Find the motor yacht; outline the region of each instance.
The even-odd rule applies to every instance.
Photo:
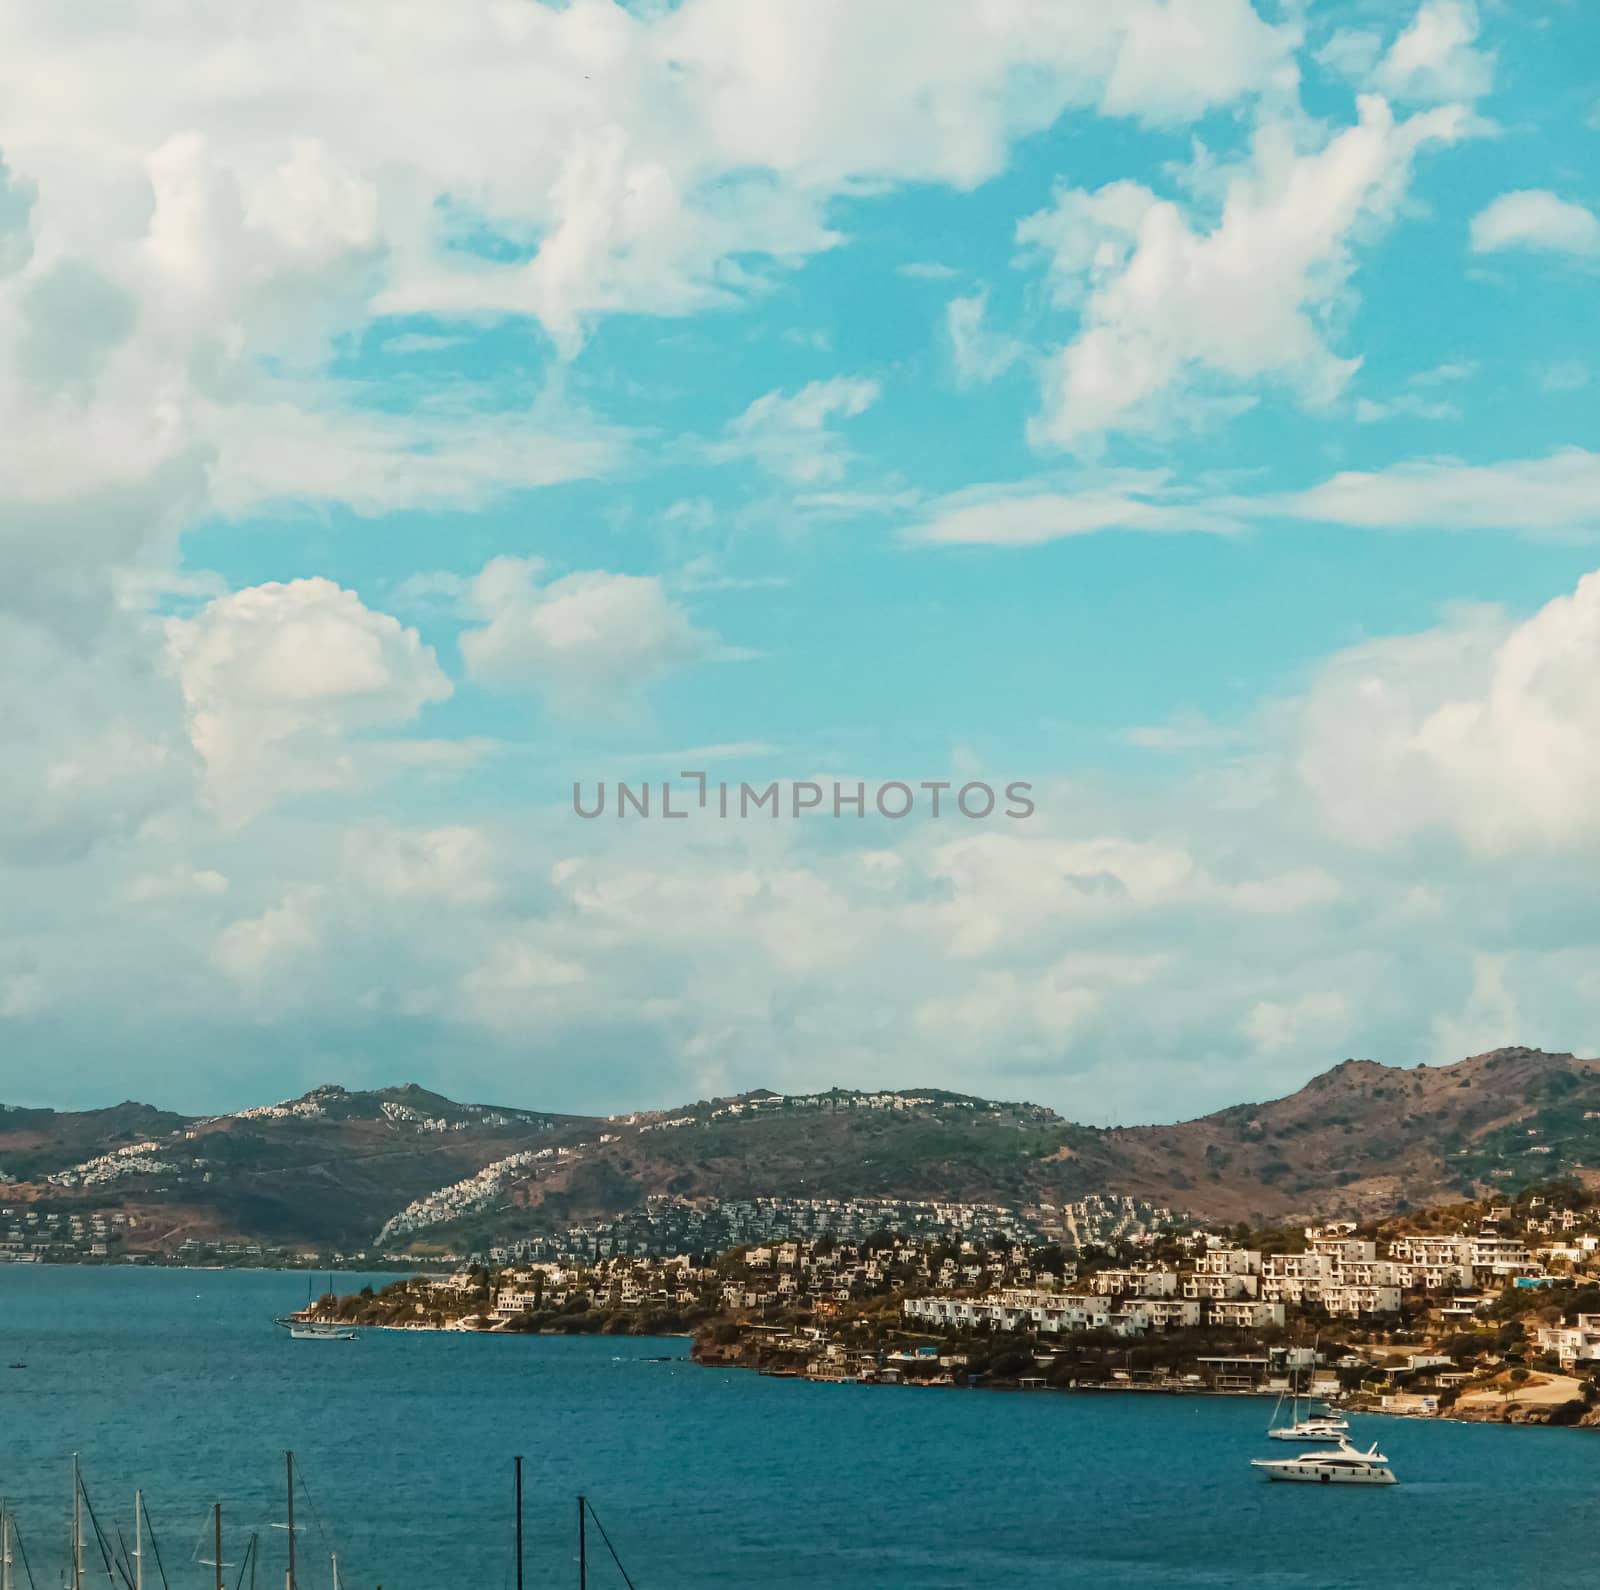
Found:
[[[1345,1438],[1341,1438],[1336,1450],[1307,1452],[1290,1459],[1251,1459],[1252,1465],[1262,1471],[1269,1480],[1327,1484],[1354,1484],[1387,1485],[1397,1481],[1387,1458],[1378,1451],[1376,1444],[1364,1452],[1356,1448]]]

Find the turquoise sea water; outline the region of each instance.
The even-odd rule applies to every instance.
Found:
[[[496,1590],[513,1584],[511,1456],[524,1456],[527,1586],[575,1586],[575,1495],[587,1492],[637,1587],[824,1586],[844,1590],[970,1586],[1222,1587],[1577,1586],[1596,1577],[1600,1433],[1358,1419],[1356,1437],[1380,1442],[1404,1483],[1385,1489],[1270,1486],[1250,1470],[1271,1405],[1257,1399],[1021,1394],[814,1385],[697,1368],[682,1359],[687,1343],[626,1338],[535,1339],[371,1332],[355,1343],[291,1342],[270,1318],[305,1301],[304,1275],[0,1266],[0,1486],[20,1518],[37,1586],[58,1586],[65,1558],[70,1454],[77,1450],[101,1526],[129,1533],[133,1487],[144,1487],[169,1583],[200,1589],[212,1573],[192,1561],[213,1500],[224,1502],[225,1560],[240,1562],[251,1531],[261,1534],[261,1586],[283,1585],[283,1448],[294,1447],[308,1486],[299,1508],[302,1590],[327,1590],[330,1542],[348,1590]],[[590,1586],[623,1584],[591,1530]]]

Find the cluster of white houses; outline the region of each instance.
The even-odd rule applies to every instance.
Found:
[[[814,1240],[825,1235],[855,1243],[882,1233],[937,1243],[992,1249],[1017,1245],[1041,1247],[1055,1242],[1068,1249],[1137,1245],[1177,1226],[1183,1218],[1167,1207],[1124,1195],[1092,1195],[1072,1204],[1057,1207],[880,1197],[824,1198],[764,1197],[728,1200],[651,1195],[644,1206],[607,1221],[572,1225],[561,1231],[535,1235],[456,1257],[497,1266],[557,1260],[593,1260],[631,1254],[646,1257],[723,1252],[743,1245]]]
[[[1407,1291],[1442,1292],[1541,1274],[1544,1266],[1520,1238],[1490,1231],[1398,1238],[1380,1258],[1376,1242],[1356,1237],[1353,1224],[1308,1228],[1303,1252],[1266,1254],[1197,1234],[1191,1266],[1146,1265],[1096,1270],[1069,1290],[1009,1286],[978,1297],[935,1295],[907,1299],[902,1308],[906,1319],[942,1328],[988,1328],[1063,1333],[1102,1329],[1128,1336],[1181,1327],[1219,1326],[1255,1329],[1284,1324],[1287,1305],[1318,1308],[1331,1315],[1354,1318],[1398,1313]]]
[[[45,1211],[19,1206],[0,1206],[0,1262],[30,1262],[107,1257],[126,1230],[129,1218],[120,1211],[97,1211],[86,1213]]]
[[[487,1316],[503,1325],[528,1312],[562,1308],[576,1302],[594,1308],[697,1308],[751,1311],[800,1307],[826,1317],[853,1301],[909,1289],[1029,1285],[1037,1279],[1028,1248],[1020,1243],[980,1251],[969,1243],[954,1257],[944,1245],[904,1236],[873,1242],[792,1239],[737,1250],[712,1263],[698,1262],[686,1252],[671,1256],[622,1255],[581,1261],[556,1260],[507,1266],[496,1270]],[[433,1299],[443,1306],[477,1293],[478,1283],[469,1269],[427,1283]]]

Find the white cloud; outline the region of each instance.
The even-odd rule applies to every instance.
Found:
[[[300,885],[288,891],[279,902],[255,917],[237,919],[221,932],[211,956],[220,970],[242,990],[260,994],[276,975],[298,964],[321,945],[323,938],[320,910],[325,891],[315,885]]]
[[[138,904],[221,896],[229,889],[229,878],[215,869],[194,867],[180,862],[161,870],[141,873],[130,880],[124,891],[125,899]]]
[[[712,655],[716,638],[695,626],[686,611],[669,597],[660,578],[593,571],[571,574],[540,586],[538,561],[504,557],[491,561],[472,584],[471,603],[484,624],[461,635],[462,654],[473,679],[502,689],[543,693],[568,707],[607,708],[627,700],[673,670]]]
[[[1474,48],[1480,30],[1476,7],[1467,0],[1424,0],[1411,24],[1398,36],[1375,70],[1371,85],[1390,99],[1406,102],[1470,101],[1488,92],[1493,83],[1494,53]]]
[[[1297,866],[1283,872],[1215,886],[1215,895],[1237,911],[1268,916],[1299,914],[1340,900],[1345,891],[1336,878],[1321,866]]]
[[[1478,365],[1476,361],[1459,359],[1440,364],[1417,372],[1408,378],[1408,386],[1428,388],[1459,383],[1469,380],[1477,373]]]
[[[850,456],[832,428],[832,421],[857,417],[878,401],[881,391],[878,381],[862,378],[836,377],[810,383],[791,395],[775,389],[758,398],[728,424],[724,440],[711,446],[710,457],[720,461],[749,458],[770,474],[799,486],[824,486],[842,480]]]
[[[568,422],[541,424],[537,415],[422,410],[393,414],[332,406],[328,394],[282,390],[256,401],[198,405],[195,420],[214,459],[209,475],[212,500],[218,511],[235,517],[291,503],[341,503],[366,516],[407,508],[475,510],[510,492],[599,477],[614,467],[623,452],[620,439],[597,428]]]
[[[1481,1053],[1509,1044],[1530,1041],[1517,998],[1507,979],[1512,968],[1508,955],[1481,953],[1473,954],[1470,992],[1459,1012],[1441,1013],[1431,1023],[1434,1041],[1432,1057],[1436,1063],[1447,1063],[1466,1055]]]
[[[1237,0],[1207,10],[1203,38],[1176,49],[1169,31],[1200,31],[1190,0],[1139,0],[1110,14],[1081,0],[1040,13],[951,2],[756,8],[709,0],[639,14],[612,3],[514,8],[468,0],[445,18],[421,0],[400,0],[377,30],[356,6],[288,0],[269,17],[139,0],[117,13],[33,9],[10,19],[0,60],[0,544],[12,572],[0,601],[81,631],[104,620],[115,577],[173,564],[178,534],[209,513],[243,514],[292,502],[339,502],[373,513],[409,505],[475,507],[503,492],[593,475],[615,463],[617,440],[564,416],[462,388],[423,406],[394,384],[368,388],[330,373],[375,318],[401,310],[477,319],[498,312],[532,317],[569,353],[606,312],[673,314],[751,299],[803,258],[840,242],[826,218],[831,198],[905,180],[971,185],[1003,168],[1011,145],[1076,105],[1165,123],[1268,88],[1285,68],[1295,39]],[[350,72],[383,86],[383,116],[354,113]],[[451,332],[411,326],[392,339],[391,352],[432,350]]]
[[[1178,485],[1165,470],[1080,473],[1068,489],[1054,489],[1053,479],[973,486],[925,503],[900,537],[909,543],[1027,547],[1067,537],[1115,531],[1236,534],[1262,522],[1291,519],[1362,529],[1500,531],[1536,536],[1583,537],[1600,530],[1600,454],[1571,447],[1541,458],[1474,464],[1450,457],[1416,458],[1376,471],[1345,471],[1298,491],[1229,495]],[[1391,401],[1358,406],[1357,418],[1375,419],[1377,410],[1446,419],[1427,398],[1414,405],[1404,392]]]
[[[989,833],[949,840],[933,847],[922,865],[945,886],[946,897],[928,913],[954,958],[982,957],[1008,949],[1015,950],[1065,924],[1094,921],[1105,925],[1128,916],[1199,905],[1250,915],[1275,916],[1314,910],[1340,897],[1340,884],[1320,867],[1305,866],[1234,880],[1214,875],[1188,850],[1176,844],[1132,840],[1113,834],[1081,839]]]
[[[1324,991],[1307,993],[1289,1001],[1258,1001],[1252,1006],[1244,1026],[1245,1033],[1262,1054],[1276,1054],[1290,1048],[1308,1048],[1320,1059],[1327,1054],[1347,1024],[1349,1013],[1347,1000],[1337,992]]]
[[[186,806],[193,798],[199,768],[185,732],[181,696],[160,656],[160,638],[144,620],[129,614],[98,634],[94,649],[61,639],[51,630],[0,614],[0,721],[5,724],[6,776],[0,779],[0,855],[29,865],[75,861],[103,841],[135,835],[161,814]]]
[[[184,694],[191,740],[205,764],[207,792],[219,815],[232,825],[248,821],[281,795],[349,787],[357,777],[349,736],[364,729],[411,722],[427,704],[447,698],[452,689],[429,647],[391,616],[365,607],[358,596],[326,579],[314,578],[247,588],[211,602],[192,619],[170,619],[166,628]]]
[[[760,292],[769,272],[837,241],[822,217],[827,199],[869,183],[912,180],[970,187],[1001,170],[1010,145],[1075,106],[1167,124],[1284,84],[1296,32],[1264,23],[1246,0],[1134,0],[1113,9],[1070,0],[1052,6],[974,7],[959,0],[751,7],[734,0],[705,0],[641,14],[609,3],[515,9],[469,0],[444,20],[419,0],[400,0],[377,31],[358,8],[288,0],[265,26],[193,4],[173,11],[148,2],[111,17],[22,17],[8,39],[0,138],[77,200],[112,190],[132,162],[201,126],[215,164],[240,171],[240,199],[230,207],[186,150],[163,175],[183,201],[162,224],[176,257],[210,288],[220,279],[203,265],[245,227],[317,259],[354,243],[383,250],[382,304],[409,310],[531,314],[570,349],[595,317],[613,310],[677,313]],[[385,116],[355,115],[347,91],[351,67],[384,86]],[[120,220],[116,206],[102,204],[94,225]],[[461,236],[505,244],[475,253]],[[314,153],[294,154],[294,138],[315,139]],[[158,80],[166,90],[156,102],[140,89]]]
[[[1229,181],[1218,221],[1209,229],[1193,226],[1176,204],[1130,182],[1060,193],[1054,205],[1019,224],[1018,242],[1045,252],[1057,300],[1078,308],[1081,330],[1055,359],[1033,435],[1040,442],[1081,449],[1096,447],[1106,432],[1159,429],[1192,417],[1215,383],[1225,390],[1266,379],[1286,387],[1310,408],[1335,399],[1360,361],[1338,357],[1327,342],[1325,320],[1346,293],[1355,265],[1355,246],[1391,221],[1405,192],[1414,155],[1426,144],[1454,142],[1467,130],[1460,107],[1438,108],[1397,123],[1382,99],[1362,97],[1358,124],[1336,133],[1317,152],[1301,153],[1289,123],[1268,123],[1257,132],[1249,165]]]
[[[19,270],[31,259],[33,247],[30,223],[37,186],[14,173],[4,159],[0,157],[0,276]]]
[[[543,409],[461,387],[417,405],[405,388],[334,377],[329,362],[354,346],[375,317],[403,308],[481,319],[484,312],[531,315],[570,352],[596,317],[613,311],[673,314],[757,295],[792,264],[839,241],[824,217],[831,197],[904,180],[970,185],[1002,169],[1011,144],[1076,105],[1166,123],[1271,87],[1288,67],[1295,30],[1267,26],[1243,0],[1196,11],[1190,0],[1137,0],[1111,14],[1080,0],[1039,13],[947,3],[758,8],[707,0],[641,15],[608,3],[509,10],[489,0],[467,0],[445,21],[420,0],[402,0],[375,31],[355,7],[288,0],[269,19],[141,0],[118,14],[32,10],[11,22],[0,62],[0,543],[11,572],[0,601],[80,633],[105,619],[112,585],[129,573],[171,568],[180,532],[209,514],[241,515],[308,500],[377,513],[408,505],[476,507],[506,492],[594,475],[615,465],[620,440],[566,413],[557,393]],[[385,116],[353,114],[349,70],[384,85]],[[391,351],[430,351],[452,333],[411,327],[391,340]],[[835,479],[840,455],[822,445],[816,480]],[[807,451],[792,436],[787,470],[804,470]]]
[[[498,893],[494,849],[484,832],[464,824],[426,830],[404,830],[388,824],[370,824],[347,833],[341,844],[340,875],[378,900],[436,902],[449,906],[481,905],[494,899]]]
[[[1379,849],[1394,848],[1434,829],[1450,833],[1479,857],[1590,848],[1600,837],[1600,575],[1598,571],[1524,621],[1514,622],[1497,609],[1472,609],[1431,631],[1370,642],[1330,659],[1297,709],[1298,769],[1333,833],[1350,844]]]
[[[1412,418],[1427,421],[1445,421],[1460,418],[1462,411],[1459,405],[1448,400],[1430,399],[1416,392],[1398,394],[1388,399],[1358,399],[1353,413],[1358,423],[1372,424],[1398,417]]]
[[[903,539],[913,543],[1030,546],[1062,538],[1114,530],[1165,533],[1199,532],[1225,535],[1242,527],[1240,516],[1173,486],[1165,471],[1117,471],[1068,491],[1045,490],[1027,485],[983,485],[963,489],[927,504],[914,524],[903,532]]]
[[[1123,738],[1129,743],[1143,749],[1159,752],[1181,753],[1225,750],[1247,744],[1251,737],[1248,731],[1232,726],[1217,723],[1197,714],[1181,714],[1164,723],[1136,726],[1125,731]]]
[[[1397,416],[1433,421],[1457,419],[1462,411],[1455,401],[1426,395],[1440,388],[1455,386],[1470,380],[1478,369],[1475,361],[1455,360],[1415,372],[1406,381],[1407,390],[1386,399],[1360,398],[1355,405],[1355,417],[1358,423],[1373,423]]]
[[[30,1016],[43,1009],[48,1003],[47,991],[43,981],[36,972],[17,972],[0,976],[0,1019],[18,1019]]]
[[[1590,374],[1588,365],[1581,358],[1556,362],[1541,370],[1539,381],[1540,390],[1549,393],[1564,393],[1582,390],[1588,385]]]
[[[1600,454],[1569,447],[1543,458],[1476,464],[1449,458],[1413,460],[1376,472],[1344,472],[1302,492],[1257,497],[1247,510],[1265,517],[1278,515],[1369,529],[1511,530],[1532,533],[1559,533],[1600,529]]]
[[[558,950],[549,931],[536,924],[518,930],[488,947],[482,961],[465,972],[458,981],[457,997],[466,1019],[486,1027],[520,1035],[533,1027],[546,1027],[556,1013],[584,1006],[589,975],[582,961]]]
[[[1383,48],[1382,33],[1367,29],[1341,29],[1336,31],[1314,53],[1314,59],[1335,74],[1353,81],[1364,80],[1378,60]]]
[[[1600,257],[1600,219],[1589,208],[1545,190],[1521,190],[1502,194],[1471,219],[1470,244],[1474,252],[1482,253],[1521,249],[1565,254],[1584,259]]]
[[[1025,346],[1017,339],[990,329],[986,324],[987,292],[951,299],[946,308],[946,329],[957,375],[963,384],[979,385],[991,383],[1026,355]]]
[[[1069,967],[1027,978],[1005,970],[979,970],[967,987],[929,999],[917,1007],[913,1020],[921,1037],[937,1036],[942,1043],[970,1054],[990,1054],[998,1044],[1024,1063],[1046,1058],[1060,1058],[1080,1029],[1100,1011],[1105,1001],[1099,987],[1077,983]]]

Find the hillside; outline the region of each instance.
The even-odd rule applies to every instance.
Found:
[[[1371,1214],[1488,1193],[1600,1166],[1600,1061],[1508,1047],[1444,1066],[1388,1067],[1365,1060],[1346,1060],[1285,1098],[1257,1105],[1241,1105],[1171,1127],[1144,1127],[1108,1132],[1106,1148],[1117,1164],[1117,1190],[1160,1197],[1218,1218],[1260,1222],[1300,1214]]]
[[[1076,1125],[1041,1107],[926,1090],[872,1095],[839,1090],[802,1098],[760,1093],[605,1119],[457,1102],[412,1086],[357,1092],[329,1086],[284,1103],[195,1119],[132,1103],[81,1113],[0,1108],[0,1164],[6,1205],[17,1210],[125,1211],[129,1249],[169,1250],[186,1238],[256,1241],[292,1247],[422,1249],[546,1231],[639,1208],[651,1194],[689,1199],[903,1197],[1030,1205],[1069,1203],[1093,1192],[1127,1193],[1213,1220],[1267,1222],[1312,1215],[1377,1213],[1499,1191],[1600,1166],[1600,1061],[1507,1048],[1447,1066],[1400,1068],[1347,1060],[1287,1097],[1174,1124],[1101,1130]]]

